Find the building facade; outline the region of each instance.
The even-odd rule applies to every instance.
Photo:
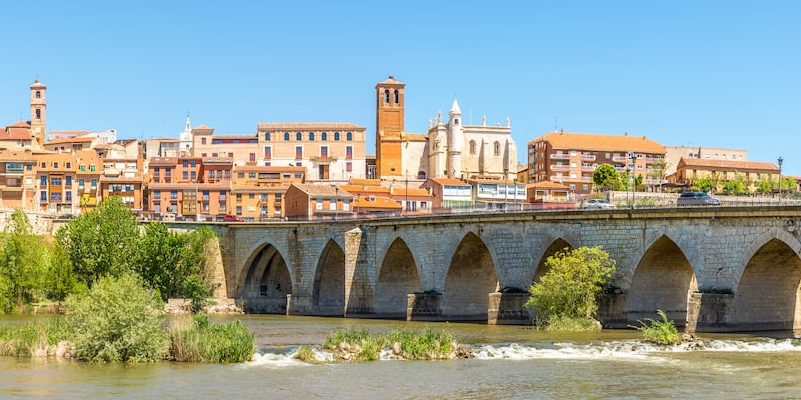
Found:
[[[529,183],[549,180],[564,184],[573,192],[579,194],[587,194],[593,191],[592,175],[598,165],[606,163],[612,165],[620,172],[626,172],[635,176],[641,176],[644,184],[649,185],[661,184],[664,180],[664,164],[665,148],[660,144],[643,136],[590,134],[582,133],[569,133],[561,131],[548,133],[533,140],[528,143]]]
[[[290,185],[294,183],[301,184],[305,182],[305,175],[306,169],[302,167],[280,166],[262,166],[249,165],[245,166],[235,166],[233,172],[232,192],[233,202],[232,207],[235,214],[242,217],[246,221],[262,221],[272,219],[279,219],[285,217],[284,208],[286,192]]]
[[[748,150],[736,149],[697,146],[665,146],[666,153],[665,158],[666,167],[665,172],[666,176],[673,174],[677,171],[678,164],[681,158],[690,159],[723,160],[734,161],[748,161]]]
[[[332,219],[349,217],[354,214],[354,210],[353,205],[357,197],[343,189],[335,185],[327,184],[291,184],[287,190],[285,199],[286,209],[285,213],[287,218],[294,219]]]
[[[760,181],[776,181],[779,177],[779,168],[774,163],[765,162],[720,160],[689,158],[681,158],[678,163],[677,171],[667,178],[672,183],[692,185],[694,181],[700,178],[710,178],[717,181],[731,180],[741,176],[746,184],[753,189],[753,184]]]

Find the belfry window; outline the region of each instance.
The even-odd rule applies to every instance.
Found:
[[[495,156],[499,156],[500,154],[500,146],[499,142],[495,142],[494,145],[494,154]]]
[[[41,97],[41,93],[40,91],[36,91],[35,93],[35,97],[38,99],[42,98]]]
[[[390,103],[390,91],[387,89],[384,94],[385,94],[384,99],[385,103],[388,104]]]
[[[41,119],[41,111],[40,109],[36,109],[35,113],[36,115],[36,119],[39,120]]]
[[[399,104],[399,92],[396,88],[396,90],[394,90],[394,100],[395,104]]]

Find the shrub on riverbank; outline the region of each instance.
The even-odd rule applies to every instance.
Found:
[[[545,329],[549,331],[572,332],[577,332],[598,331],[602,329],[601,324],[597,320],[590,318],[574,317],[554,315],[549,317],[545,325]]]
[[[525,306],[531,310],[533,323],[551,330],[560,330],[564,328],[574,329],[582,326],[593,327],[597,325],[595,317],[598,307],[597,300],[607,281],[615,271],[616,262],[600,247],[581,247],[573,250],[567,249],[547,258],[545,265],[547,272],[529,288],[531,296]]]
[[[187,319],[176,324],[169,330],[170,346],[170,357],[176,361],[189,362],[234,363],[249,361],[254,353],[254,338],[252,332],[238,320],[230,323],[215,324],[209,323],[208,316],[200,314],[194,317],[191,321]]]
[[[67,320],[72,330],[72,337],[75,347],[75,357],[81,360],[100,362],[139,362],[154,361],[162,359],[166,351],[165,335],[161,327],[163,304],[155,291],[145,288],[141,278],[133,274],[124,274],[118,278],[107,277],[99,279],[86,295],[73,295],[67,301],[69,312]]]
[[[682,336],[676,327],[674,321],[670,320],[663,310],[658,310],[657,313],[660,319],[658,320],[647,318],[643,321],[638,321],[640,326],[633,327],[641,332],[644,340],[653,343],[666,346],[680,344],[682,341]]]
[[[459,346],[452,334],[445,331],[429,329],[420,330],[404,329],[396,329],[384,334],[373,334],[364,329],[340,329],[329,334],[322,347],[333,352],[335,358],[347,361],[369,361],[378,360],[382,351],[390,350],[395,357],[410,360],[448,359],[466,355],[467,351]]]
[[[60,344],[62,344],[62,352],[67,352],[70,346],[63,343],[68,339],[70,334],[68,326],[62,318],[57,318],[45,323],[30,323],[14,326],[6,326],[0,327],[0,356],[26,357],[54,355]]]

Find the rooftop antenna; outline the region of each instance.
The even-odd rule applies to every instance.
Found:
[[[558,127],[558,121],[557,117],[553,117],[554,125],[554,131],[558,131],[559,130]]]

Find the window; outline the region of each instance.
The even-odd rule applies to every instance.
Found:
[[[329,201],[329,209],[330,211],[334,211],[337,210],[337,204],[338,200],[336,199],[331,199],[333,200]]]
[[[300,167],[303,165],[301,161],[297,161],[295,164],[295,166]]]
[[[267,146],[265,147],[264,148],[264,159],[267,160],[271,160],[271,147]]]
[[[353,132],[347,132],[346,135],[346,140],[348,141],[352,141],[353,134],[351,133]]]
[[[248,197],[249,199],[253,199],[255,198],[255,194],[251,193],[250,193]]]
[[[41,110],[37,108],[35,112],[36,116],[36,119],[39,120],[41,119]]]
[[[346,146],[346,159],[352,159],[353,157],[353,147],[351,146]]]
[[[229,152],[228,155],[229,158],[233,158],[234,157],[234,153],[233,152]]]
[[[196,168],[196,160],[192,159],[194,160],[190,160],[190,166],[194,168],[195,166]]]
[[[41,91],[36,91],[35,93],[35,97],[38,99],[42,98],[41,97]]]
[[[97,187],[97,179],[91,179],[90,184],[91,188],[94,189]]]
[[[327,132],[322,132],[321,135],[321,140],[323,141],[327,141]]]
[[[352,172],[352,162],[346,162],[345,167],[346,172]]]
[[[266,141],[270,141],[271,140],[271,136],[270,132],[265,132],[264,136],[264,140]]]
[[[177,200],[178,196],[178,194],[177,190],[172,190],[170,194],[170,199],[173,200]]]
[[[473,140],[472,139],[469,143],[469,151],[471,155],[475,155],[476,153],[476,142]]]
[[[301,146],[296,146],[295,149],[295,159],[298,160],[302,159],[303,157],[303,147]]]
[[[190,174],[190,178],[193,182],[195,179],[196,181],[197,175],[196,171],[191,171]]]
[[[343,199],[343,210],[345,211],[349,211],[350,209],[349,200],[345,199]]]
[[[387,105],[388,104],[390,103],[390,92],[387,88],[384,93],[384,101]]]
[[[249,161],[251,162],[255,162],[256,160],[256,154],[254,153],[249,153]]]
[[[78,181],[78,185],[79,189],[83,189],[85,186],[85,180],[83,178],[79,178]]]
[[[95,172],[96,170],[96,166],[94,165],[90,165],[89,168],[90,172]]]
[[[153,193],[153,199],[156,200],[160,200],[160,191],[158,190],[154,190]]]
[[[313,141],[315,140],[315,136],[314,132],[309,132],[309,141]]]
[[[183,167],[186,168],[188,167],[188,160],[183,160],[182,163]]]
[[[288,141],[290,140],[290,136],[289,132],[285,132],[284,135],[284,141]]]
[[[41,176],[40,179],[40,185],[46,187],[48,181],[47,176]]]
[[[183,171],[182,176],[184,180],[187,180],[188,178],[188,171]]]
[[[154,210],[156,213],[160,213],[161,211],[161,205],[159,204],[155,204],[154,206]]]
[[[250,171],[248,174],[248,178],[251,179],[255,179],[256,177],[256,173],[254,171]]]
[[[396,90],[394,90],[394,102],[395,104],[399,104],[399,92],[396,88]]]
[[[65,199],[67,201],[72,201],[72,193],[71,191],[67,191],[65,195],[66,196]]]
[[[459,119],[458,118],[454,119],[455,126],[456,125],[460,124],[459,123]]]
[[[302,173],[300,172],[296,172],[295,174],[295,178],[297,179],[301,179],[302,177]]]
[[[241,193],[237,193],[236,196],[236,200],[237,202],[241,202],[242,200],[242,195]]]
[[[66,186],[72,186],[72,176],[65,176]]]
[[[319,200],[316,200],[316,204],[315,208],[317,211],[321,211],[323,208],[323,201],[321,199],[317,199]]]
[[[242,208],[241,206],[237,206],[236,209],[236,213],[237,215],[241,215],[242,213]]]
[[[54,177],[52,178],[51,179],[51,186],[61,186],[62,182],[62,179],[58,177]]]
[[[496,141],[494,144],[494,155],[496,156],[500,156],[500,146],[499,142]]]
[[[321,146],[320,149],[320,156],[323,158],[327,158],[328,156],[328,146]]]
[[[59,167],[59,163],[58,162],[54,162],[53,164],[53,168],[56,169],[60,168]]]
[[[340,139],[340,134],[339,132],[335,132],[334,135],[334,139],[335,141],[339,141]]]
[[[202,200],[204,201],[208,201],[209,199],[209,192],[208,190],[204,190],[202,193]]]
[[[201,156],[205,158],[206,156],[207,158],[207,154],[209,153],[202,153]]]
[[[260,200],[261,202],[265,202],[268,201],[267,194],[260,194]]]
[[[201,138],[201,143],[202,145],[206,145],[207,143],[207,141],[205,137]]]
[[[66,167],[67,169],[71,169],[71,162],[66,162]]]
[[[302,141],[302,134],[301,132],[297,132],[296,135],[296,141]]]

